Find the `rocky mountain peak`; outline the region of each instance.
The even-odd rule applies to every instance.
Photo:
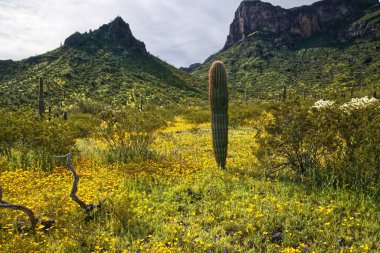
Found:
[[[108,24],[102,25],[99,29],[81,34],[82,33],[77,32],[67,38],[64,43],[64,46],[70,47],[74,47],[84,49],[95,50],[99,48],[122,49],[132,53],[141,53],[146,54],[147,52],[144,43],[136,39],[133,35],[128,23],[127,23],[119,16],[112,21]]]
[[[309,38],[321,32],[333,32],[337,38],[341,39],[349,37],[348,35],[342,36],[353,22],[364,15],[367,8],[374,5],[379,4],[378,0],[325,0],[314,3],[312,5],[299,7],[290,9],[285,9],[259,0],[249,1],[242,1],[235,14],[235,18],[230,26],[230,31],[224,49],[225,49],[238,42],[247,39],[253,39],[258,36],[271,36],[273,40],[280,41],[285,44],[293,44],[303,39]]]

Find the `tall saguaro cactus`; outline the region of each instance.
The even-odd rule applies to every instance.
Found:
[[[223,169],[225,169],[226,163],[228,140],[228,97],[227,80],[227,76],[225,68],[223,63],[219,61],[215,61],[212,65],[209,71],[209,99],[211,111],[211,123],[212,127],[213,147],[215,158],[218,165]]]
[[[39,113],[42,116],[45,112],[44,95],[44,88],[43,79],[41,76],[39,79],[39,95],[38,99],[39,107],[38,105]]]

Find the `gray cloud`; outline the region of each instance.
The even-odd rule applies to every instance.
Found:
[[[221,49],[225,42],[226,37],[235,12],[241,0],[194,0],[190,1],[170,0],[65,0],[19,0],[15,1],[7,0],[0,0],[0,59],[12,59],[16,60],[43,53],[58,47],[67,37],[76,31],[83,32],[96,29],[103,24],[109,22],[119,15],[130,24],[132,31],[136,38],[145,42],[148,51],[166,61],[176,66],[187,66],[192,63],[204,61],[207,57]],[[316,0],[268,0],[273,4],[288,8],[311,3]]]

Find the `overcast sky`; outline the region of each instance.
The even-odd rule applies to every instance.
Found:
[[[197,62],[202,62],[210,55],[220,50],[223,46],[236,10],[241,0],[106,0],[0,0],[0,60],[9,59],[18,60],[49,51],[56,48],[70,35],[76,31],[83,32],[96,29],[103,24],[108,23],[119,15],[129,24],[135,37],[145,43],[148,51],[173,65],[177,67],[184,66]],[[316,0],[268,0],[273,4],[288,8],[312,3]]]

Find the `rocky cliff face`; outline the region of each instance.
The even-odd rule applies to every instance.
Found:
[[[262,2],[259,0],[253,1],[243,1],[240,5],[235,14],[235,18],[230,27],[230,33],[227,38],[225,49],[235,43],[248,38],[253,38],[261,33],[270,34],[275,39],[290,44],[303,39],[309,38],[321,32],[331,32],[335,33],[336,37],[341,40],[348,38],[347,31],[352,23],[364,15],[367,8],[374,5],[378,4],[378,0],[324,0],[313,4],[309,6],[303,6],[291,9],[284,9],[278,6],[274,6],[269,3]]]
[[[133,35],[128,24],[120,17],[118,17],[110,23],[102,26],[97,30],[82,34],[77,32],[67,38],[64,43],[64,46],[80,48],[91,50],[95,50],[98,48],[103,48],[105,47],[113,49],[122,49],[132,53],[139,53],[146,54],[147,52],[144,43],[136,39]]]

